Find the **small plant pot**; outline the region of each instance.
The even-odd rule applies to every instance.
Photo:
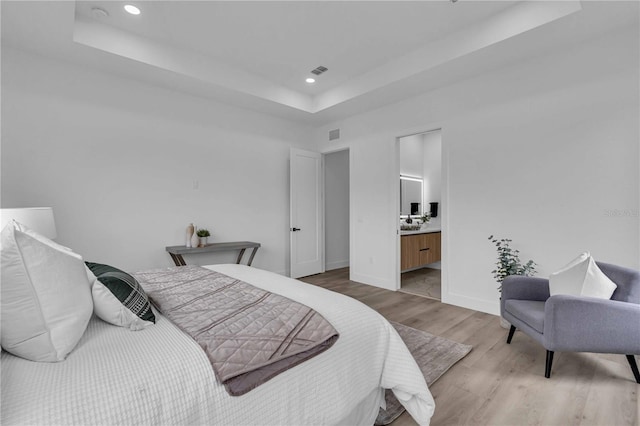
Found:
[[[199,237],[200,242],[198,247],[205,247],[207,245],[208,237]]]

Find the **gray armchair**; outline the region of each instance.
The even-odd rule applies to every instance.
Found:
[[[519,276],[510,276],[503,280],[501,302],[501,314],[511,325],[507,341],[509,345],[517,328],[541,344],[547,351],[545,377],[549,378],[555,351],[610,353],[625,354],[637,383],[640,383],[640,375],[634,355],[640,355],[640,271],[609,264],[597,262],[598,267],[618,286],[610,300],[562,295],[550,296],[548,279]]]

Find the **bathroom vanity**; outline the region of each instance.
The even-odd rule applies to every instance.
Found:
[[[441,260],[441,232],[439,228],[428,229],[428,228],[424,230],[410,231],[401,231],[401,271],[409,270],[433,263]]]

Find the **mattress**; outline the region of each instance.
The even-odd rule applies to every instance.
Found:
[[[163,316],[158,314],[156,325],[134,332],[110,325],[94,317],[79,344],[63,363],[33,363],[3,352],[1,358],[2,380],[2,413],[0,419],[3,424],[212,424],[236,425],[372,424],[383,401],[382,388],[390,388],[419,424],[428,424],[435,405],[421,372],[394,328],[379,314],[352,298],[275,274],[242,265],[214,265],[209,268],[309,306],[325,317],[341,335],[329,350],[283,373],[242,396],[230,396],[222,385],[216,381],[212,368],[201,348]]]

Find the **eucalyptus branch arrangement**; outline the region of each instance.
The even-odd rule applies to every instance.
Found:
[[[523,265],[520,260],[519,255],[519,250],[510,248],[511,239],[503,239],[497,240],[492,234],[488,239],[493,243],[494,243],[497,249],[497,255],[496,269],[491,271],[499,285],[498,290],[502,291],[502,282],[507,276],[514,275],[532,276],[537,272],[536,269],[537,264],[532,260],[530,260]]]

